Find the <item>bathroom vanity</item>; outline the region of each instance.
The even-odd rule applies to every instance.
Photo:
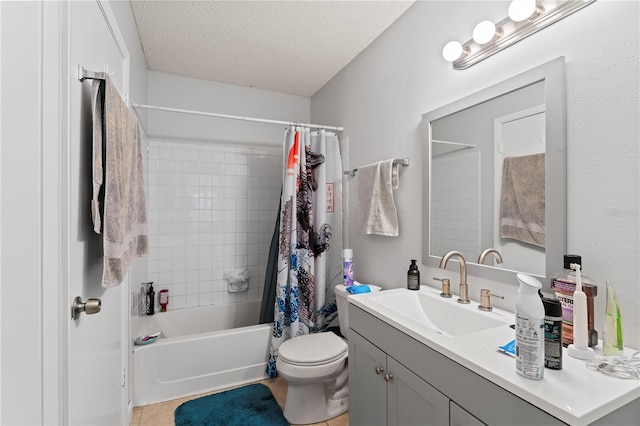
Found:
[[[546,370],[542,381],[526,379],[515,372],[515,360],[496,349],[514,338],[514,332],[509,326],[513,321],[513,314],[495,309],[491,312],[482,312],[477,309],[478,304],[460,305],[453,299],[442,299],[434,288],[424,287],[417,292],[401,288],[350,299],[349,363],[350,425],[436,424],[441,425],[585,425],[589,424],[622,425],[638,424],[640,417],[640,381],[613,378],[586,368],[583,362],[564,355],[564,370]]]

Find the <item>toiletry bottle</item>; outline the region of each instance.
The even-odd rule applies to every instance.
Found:
[[[570,268],[570,263],[576,263],[582,266],[581,255],[564,254],[564,271],[554,274],[551,284],[555,297],[561,302],[562,308],[563,324],[562,339],[565,347],[573,343],[573,294],[576,288],[576,272]],[[586,294],[587,300],[588,342],[589,347],[597,346],[598,342],[598,334],[594,327],[594,299],[597,295],[597,286],[596,282],[585,274],[581,274],[582,280],[582,290]]]
[[[420,273],[415,259],[411,259],[411,264],[407,273],[407,288],[410,290],[420,290]]]
[[[537,279],[525,274],[517,274],[517,278],[520,284],[517,295],[515,308],[516,320],[515,330],[516,352],[516,372],[525,377],[538,380],[543,378],[545,361],[544,348],[544,321],[545,313],[543,304],[538,294],[541,284]]]
[[[606,284],[606,298],[607,296],[605,315],[605,323],[603,333],[603,353],[607,356],[619,356],[623,354],[624,347],[623,347],[622,324],[620,308],[612,286],[608,281]]]
[[[542,293],[539,293],[543,304],[545,313],[544,322],[544,343],[545,365],[546,368],[562,370],[562,307],[559,300],[550,298],[542,297]]]
[[[343,268],[344,274],[343,272],[344,284],[346,286],[352,286],[354,283],[353,258],[353,253],[352,249],[343,249]]]
[[[147,315],[154,315],[155,305],[154,307],[155,301],[155,292],[153,288],[153,282],[149,282],[149,287],[147,291],[146,296]]]
[[[161,308],[161,312],[166,312],[167,310],[168,301],[169,297],[169,290],[165,289],[159,291],[159,304]]]

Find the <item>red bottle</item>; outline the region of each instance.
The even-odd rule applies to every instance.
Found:
[[[159,303],[161,308],[161,312],[166,312],[167,308],[169,295],[168,296],[169,290],[165,289],[162,290],[160,290],[159,295]]]

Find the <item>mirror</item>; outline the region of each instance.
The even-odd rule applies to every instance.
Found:
[[[563,256],[566,252],[566,155],[564,58],[561,57],[423,115],[422,120],[423,148],[423,264],[438,267],[442,255],[451,250],[461,251],[467,262],[467,274],[498,281],[516,283],[515,274],[521,272],[534,276],[547,284],[554,273],[563,269]],[[482,265],[477,263],[481,252],[492,246],[502,254],[503,264],[496,263],[493,256],[488,256]],[[451,270],[458,270],[456,262],[449,262]]]

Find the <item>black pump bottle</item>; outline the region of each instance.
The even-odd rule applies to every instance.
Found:
[[[411,259],[411,264],[407,273],[407,288],[410,290],[419,290],[420,286],[420,273],[417,266],[415,259]]]
[[[146,297],[146,307],[147,309],[146,314],[149,315],[154,315],[155,311],[155,292],[152,286],[153,282],[149,282],[149,289],[147,290]]]

